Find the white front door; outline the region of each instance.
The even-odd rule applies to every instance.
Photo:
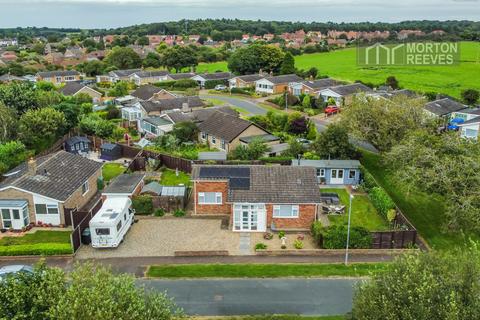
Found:
[[[262,232],[266,231],[266,214],[265,205],[263,204],[238,203],[234,205],[234,216],[233,231],[245,231]]]
[[[29,224],[28,207],[23,208],[2,208],[1,211],[3,226],[5,229],[12,228],[18,231]]]
[[[344,170],[342,169],[331,169],[331,173],[330,184],[343,184],[344,182]]]

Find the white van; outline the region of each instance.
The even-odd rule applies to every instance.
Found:
[[[131,207],[132,203],[130,197],[107,197],[98,213],[92,218],[89,224],[91,236],[92,247],[97,248],[105,248],[118,247],[127,232],[133,223],[134,211]]]

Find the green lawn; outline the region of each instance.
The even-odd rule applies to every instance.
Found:
[[[380,215],[370,201],[367,195],[356,195],[352,201],[351,225],[356,226],[363,227],[370,231],[382,231],[390,229],[388,222]],[[341,203],[346,206],[345,214],[339,215],[329,215],[328,217],[331,223],[335,225],[348,224],[348,215],[349,197],[346,189],[328,188],[322,188],[320,192],[333,192],[339,195]]]
[[[0,240],[0,246],[8,245],[8,246],[29,244],[52,243],[66,243],[70,244],[70,232],[66,231],[55,231],[39,230],[33,233],[26,234],[20,237],[5,237]]]
[[[480,83],[477,78],[480,73],[480,42],[462,42],[460,47],[461,61],[459,65],[451,66],[384,66],[373,68],[360,67],[356,65],[356,48],[350,48],[323,53],[306,54],[295,57],[296,67],[300,69],[307,69],[313,67],[317,67],[321,75],[327,75],[333,78],[352,82],[356,80],[360,80],[376,84],[383,83],[388,76],[394,75],[402,87],[423,92],[433,91],[451,95],[458,98],[462,90],[470,88],[480,90]],[[218,62],[211,64],[200,64],[198,70],[213,72],[217,70],[227,70],[227,62]]]
[[[215,106],[221,105],[225,105],[227,103],[224,101],[219,99],[211,98],[205,98],[207,99],[203,99],[206,100],[208,104],[209,103]]]
[[[285,112],[285,110],[278,107],[271,106],[270,104],[261,102],[257,105],[264,109],[268,111],[277,112]]]
[[[168,169],[164,169],[162,172],[160,184],[167,186],[175,186],[181,184],[185,184],[183,185],[188,186],[191,184],[190,177],[189,175],[181,171],[177,172],[179,173],[178,178],[176,175],[176,171],[174,170]]]
[[[376,272],[381,272],[385,270],[388,265],[387,263],[358,263],[347,266],[340,264],[210,264],[168,265],[158,265],[150,266],[147,272],[147,277],[162,278],[267,278],[290,277],[325,277],[334,276],[351,277],[368,276]]]
[[[125,171],[125,167],[121,164],[115,163],[108,163],[103,166],[102,171],[103,178],[105,182],[107,182],[123,173]]]
[[[190,319],[213,320],[340,320],[345,319],[345,316],[340,315],[336,316],[311,316],[289,315],[259,315],[255,316],[244,316],[222,317],[201,317],[196,318],[194,317]]]
[[[442,225],[445,220],[444,213],[444,200],[439,196],[416,191],[406,192],[401,186],[386,169],[382,164],[380,156],[366,151],[362,151],[363,155],[361,162],[374,177],[377,181],[389,194],[398,206],[428,243],[432,247],[438,249],[446,249],[465,244],[466,237],[458,233],[444,233]],[[480,236],[468,236],[475,240],[479,240]]]

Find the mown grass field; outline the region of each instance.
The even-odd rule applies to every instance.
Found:
[[[325,75],[340,80],[352,82],[356,80],[378,84],[383,83],[387,77],[393,75],[398,79],[401,87],[422,92],[432,91],[447,94],[459,98],[462,90],[470,88],[480,90],[480,81],[478,81],[480,73],[480,42],[462,42],[460,48],[461,60],[459,65],[451,66],[394,66],[370,68],[364,68],[356,65],[356,48],[351,48],[324,53],[307,54],[295,57],[296,67],[300,69],[307,69],[315,66],[321,75]],[[202,64],[198,65],[198,71],[205,71],[214,72],[218,70],[227,70],[227,62],[217,62],[210,64]]]
[[[383,272],[387,267],[389,263],[355,263],[347,266],[343,264],[212,264],[168,265],[158,265],[150,266],[147,272],[147,277],[158,278],[267,278],[290,277],[328,277],[332,276],[351,277],[369,276],[377,272]]]
[[[194,317],[190,319],[197,320],[337,320],[346,319],[345,316],[340,315],[336,316],[312,316],[290,315],[258,315],[254,316],[244,316],[222,317]]]

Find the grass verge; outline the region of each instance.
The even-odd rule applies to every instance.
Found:
[[[329,277],[333,276],[348,277],[354,277],[369,276],[374,273],[385,271],[388,263],[357,263],[346,266],[342,264],[200,264],[178,265],[158,265],[150,266],[147,271],[147,276],[154,278],[268,278],[291,277]]]
[[[0,240],[0,256],[36,255],[51,255],[70,254],[72,253],[72,249],[70,241],[70,232],[66,231],[54,231],[38,230],[38,231],[17,237],[5,237]]]

